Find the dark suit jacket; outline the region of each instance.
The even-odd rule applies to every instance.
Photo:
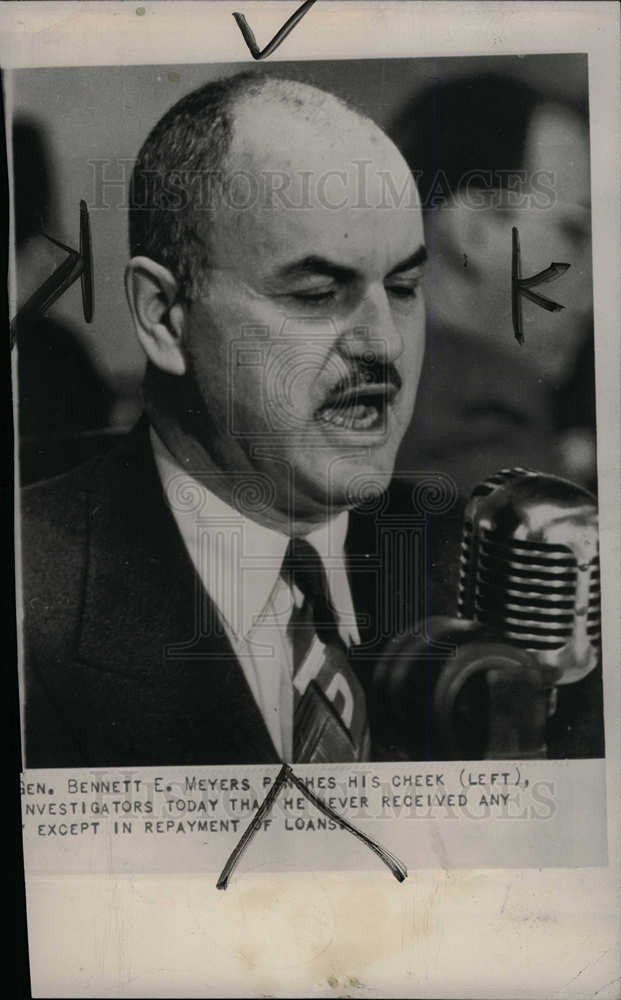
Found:
[[[213,620],[211,602],[201,587],[164,496],[151,451],[146,422],[141,422],[115,450],[68,473],[24,490],[22,505],[22,545],[26,682],[26,766],[56,766],[244,763],[277,761],[276,753],[241,669],[223,632],[201,635],[196,622]],[[354,604],[366,620],[361,631],[366,644],[355,665],[365,683],[396,609],[388,569],[390,558],[380,526],[393,525],[390,513],[381,514],[373,502],[368,509],[352,516],[347,540]],[[378,617],[379,595],[390,592],[381,623]],[[418,531],[425,517],[415,516]],[[455,535],[459,532],[459,519],[454,517]],[[446,585],[444,573],[433,575]]]
[[[26,695],[26,767],[111,766],[173,764],[243,764],[278,761],[277,755],[239,664],[222,629],[208,631],[197,623],[218,620],[211,602],[200,583],[164,497],[151,450],[146,421],[142,421],[113,451],[57,478],[25,489],[22,502],[22,553]],[[408,623],[434,613],[454,613],[461,511],[447,484],[436,480],[430,491],[419,481],[394,485],[390,493],[352,512],[346,546],[354,607],[362,617],[361,641],[352,663],[367,691],[375,758],[428,757],[430,742],[404,752],[373,690],[372,670],[387,641]]]

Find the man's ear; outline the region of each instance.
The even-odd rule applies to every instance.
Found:
[[[185,320],[184,306],[177,301],[178,288],[176,280],[168,269],[144,255],[130,259],[125,272],[125,284],[127,297],[135,328],[142,347],[151,363],[162,371],[175,375],[185,375],[186,363],[183,348],[183,336]]]

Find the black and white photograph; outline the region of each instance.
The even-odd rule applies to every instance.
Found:
[[[50,240],[79,219],[76,181],[88,185],[95,311],[91,327],[40,313],[16,323],[21,464],[26,763],[29,767],[351,761],[603,756],[595,407],[586,57],[561,55],[380,62],[265,66],[251,71],[215,65],[164,73],[151,67],[35,70],[16,73],[14,135],[18,296],[61,250]],[[520,344],[511,317],[512,231],[533,273],[557,257],[571,264],[543,299],[525,296]],[[72,140],[73,124],[55,113],[60,94],[81,93],[79,113],[92,123]],[[54,194],[65,185],[69,212],[59,220]],[[205,80],[172,102],[188,78]],[[122,99],[128,113],[113,120],[109,112]]]
[[[228,901],[250,873],[370,872],[397,886],[419,869],[603,870],[610,861],[606,777],[618,751],[613,717],[618,653],[605,635],[618,598],[599,563],[617,546],[609,454],[618,432],[601,381],[616,308],[612,289],[602,291],[597,247],[592,223],[603,192],[594,184],[594,148],[618,160],[618,142],[601,134],[588,47],[412,47],[412,53],[324,55],[321,42],[299,59],[290,46],[338,6],[345,45],[347,8],[381,25],[383,5],[309,3],[277,43],[278,57],[260,55],[250,28],[258,5],[217,17],[247,57],[207,43],[204,60],[137,57],[103,57],[42,61],[3,70],[11,217],[11,332],[15,454],[15,576],[26,879],[73,878],[202,876]],[[74,996],[131,996],[284,995],[288,976],[262,981],[259,958],[241,976],[200,987],[189,971],[131,979],[76,975]],[[353,972],[296,981],[297,996],[357,995],[365,978]],[[301,936],[314,942],[300,969],[333,945],[314,889]],[[55,959],[52,979],[33,956],[40,988],[66,989],[69,973]],[[387,983],[414,997],[419,984],[380,978],[363,995],[380,996]],[[558,992],[558,996],[615,996],[612,975],[586,993]],[[146,31],[159,5],[148,4],[131,12]],[[214,4],[180,5],[197,24]],[[273,3],[275,32],[294,9]],[[465,996],[447,981],[427,996]],[[111,967],[128,959],[107,937]],[[513,979],[497,996],[528,995]]]

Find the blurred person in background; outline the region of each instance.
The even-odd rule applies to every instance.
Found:
[[[434,83],[409,101],[392,125],[391,134],[415,172],[421,196],[430,261],[426,280],[428,342],[415,413],[397,459],[397,469],[433,468],[450,473],[466,495],[476,483],[500,467],[519,465],[567,476],[592,489],[596,488],[589,161],[586,101],[552,101],[521,81],[491,73]],[[519,228],[523,276],[531,276],[555,261],[569,262],[571,270],[541,292],[564,306],[563,311],[550,313],[523,299],[524,345],[514,339],[511,315],[512,226]]]
[[[46,313],[29,326],[20,326],[17,336],[18,370],[18,415],[21,449],[20,462],[21,480],[23,484],[64,471],[102,448],[99,439],[93,432],[107,428],[113,395],[99,375],[84,341],[76,329]],[[40,126],[30,119],[20,118],[15,121],[13,129],[13,160],[17,297],[18,308],[37,290],[63,260],[65,253],[46,238],[54,187],[44,137]]]

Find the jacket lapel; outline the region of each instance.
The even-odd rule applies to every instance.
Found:
[[[279,759],[228,639],[219,626],[215,608],[200,583],[165,500],[152,456],[146,421],[140,424],[121,447],[105,457],[94,480],[89,511],[89,550],[78,652],[82,665],[90,674],[89,683],[96,715],[83,712],[83,737],[93,749],[92,759],[102,764],[112,738],[112,756],[138,764],[175,763],[249,763]],[[96,756],[98,746],[104,757]]]

